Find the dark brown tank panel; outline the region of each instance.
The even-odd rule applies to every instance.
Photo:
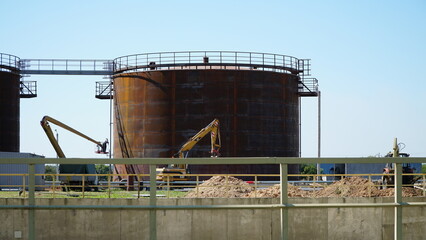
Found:
[[[264,71],[234,70],[169,70],[129,73],[116,75],[114,80],[117,123],[121,124],[122,133],[120,143],[116,125],[115,134],[114,157],[121,157],[124,141],[128,150],[126,154],[131,153],[130,157],[171,157],[191,137],[208,124],[215,118],[219,119],[222,144],[221,155],[227,157],[295,157],[299,155],[299,127],[298,123],[299,113],[298,77],[290,74]],[[279,173],[279,165],[191,165],[190,169],[191,173]],[[209,157],[210,143],[209,137],[205,137],[193,148],[188,157]],[[290,166],[289,172],[294,174],[298,171],[297,167]],[[143,173],[147,173],[145,166]]]
[[[19,152],[20,144],[19,140],[20,130],[19,118],[20,114],[20,93],[19,89],[20,85],[20,76],[14,73],[2,71],[0,71],[0,138],[0,151],[11,152]]]

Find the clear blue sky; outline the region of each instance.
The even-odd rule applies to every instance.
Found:
[[[312,59],[312,74],[319,79],[322,96],[322,156],[366,156],[385,153],[391,150],[394,136],[407,145],[405,151],[415,156],[426,156],[426,81],[424,71],[426,67],[426,0],[395,1],[215,1],[93,1],[2,1],[0,19],[1,25],[0,52],[12,54],[24,59],[44,58],[85,59],[110,59],[129,54],[168,51],[207,50],[220,50],[266,52]],[[55,154],[39,124],[40,119],[45,115],[50,115],[70,125],[99,140],[109,137],[109,101],[94,99],[95,81],[103,81],[102,77],[58,76],[33,76],[25,80],[38,81],[38,98],[21,100],[21,151],[40,154],[53,158]],[[317,155],[317,98],[304,98],[302,106],[302,156],[311,157]],[[61,145],[68,157],[95,157],[93,145],[58,128]]]

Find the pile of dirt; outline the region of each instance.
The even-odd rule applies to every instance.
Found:
[[[256,197],[263,198],[279,198],[281,193],[280,190],[280,185],[278,184],[268,188],[255,190],[255,191],[250,192],[246,197],[253,198],[258,198]],[[307,191],[302,190],[298,187],[292,186],[293,185],[288,185],[288,196],[291,197],[309,197],[310,193],[311,192]]]
[[[423,196],[423,191],[420,189],[413,188],[409,187],[403,187],[402,190],[402,196],[404,197],[408,197]],[[386,188],[388,189],[384,189],[380,190],[378,195],[376,196],[379,197],[390,197],[394,196],[394,188]]]
[[[251,185],[235,177],[216,176],[204,182],[196,188],[190,191],[185,197],[192,198],[242,198],[246,197],[251,198],[279,198],[281,193],[280,190],[280,185],[275,185],[268,188],[255,190]],[[334,197],[390,197],[394,196],[394,188],[380,189],[372,182],[365,178],[357,177],[349,177],[333,183],[319,190],[313,190],[309,191],[303,190],[296,186],[288,185],[288,197],[306,197],[311,198]],[[423,190],[408,187],[404,187],[402,190],[403,197],[423,196]]]
[[[345,178],[317,191],[306,191],[294,186],[288,186],[288,197],[307,197],[311,198],[334,197],[390,197],[394,196],[394,188],[380,189],[372,182],[365,178],[357,177],[352,177],[348,178]],[[247,197],[261,197],[276,198],[280,197],[280,185],[276,185],[265,189],[257,190],[250,193]],[[422,190],[409,187],[402,187],[402,193],[403,197],[423,196],[423,192]]]
[[[311,197],[317,198],[324,197],[369,197],[378,196],[380,191],[374,184],[374,183],[365,178],[357,177],[351,177],[349,178],[345,178],[330,185],[318,191],[312,192]]]
[[[190,198],[237,198],[244,197],[255,189],[247,183],[240,179],[234,177],[222,176],[215,176],[204,182],[186,194],[185,197]]]

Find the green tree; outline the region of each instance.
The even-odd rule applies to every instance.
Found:
[[[307,174],[311,175],[313,174],[317,174],[317,168],[316,164],[301,164],[300,167],[300,173],[303,174]],[[308,177],[301,177],[304,179],[310,178]],[[320,173],[324,172],[323,171],[322,168]]]
[[[422,173],[426,173],[426,164],[423,164],[422,167]]]
[[[49,164],[45,165],[45,174],[55,174],[57,173],[56,166],[52,165],[47,165]],[[45,178],[46,181],[53,181],[53,176],[51,175],[46,175]]]
[[[99,174],[109,174],[110,172],[109,165],[99,164],[97,164],[95,165],[96,171]],[[99,176],[99,180],[102,181],[107,181],[107,176]]]
[[[315,174],[317,173],[317,169],[316,164],[301,164],[300,169],[301,174]]]

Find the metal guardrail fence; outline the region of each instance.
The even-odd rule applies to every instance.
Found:
[[[289,239],[289,221],[288,211],[297,208],[357,208],[380,207],[390,207],[394,208],[394,239],[403,239],[402,214],[403,208],[414,206],[426,206],[426,202],[404,202],[402,198],[402,164],[406,162],[407,158],[294,158],[257,158],[200,158],[186,159],[152,158],[112,159],[54,159],[8,158],[0,159],[0,164],[28,164],[29,168],[28,177],[28,205],[11,206],[5,205],[0,205],[0,209],[28,209],[28,239],[32,240],[36,237],[35,226],[35,215],[37,210],[44,209],[129,209],[150,210],[150,239],[157,239],[157,228],[156,211],[163,209],[183,210],[188,209],[196,210],[199,209],[207,209],[211,210],[220,209],[279,209],[281,221],[281,239]],[[197,206],[169,206],[157,205],[157,188],[150,188],[149,193],[150,205],[124,206],[68,206],[64,206],[36,205],[35,196],[35,164],[56,164],[145,164],[149,165],[150,172],[149,177],[151,182],[156,182],[156,166],[164,164],[203,164],[207,165],[212,164],[278,164],[280,167],[280,185],[281,195],[279,204],[254,205],[219,205]],[[302,163],[394,163],[395,169],[395,194],[393,203],[341,203],[319,204],[296,204],[289,201],[288,194],[288,164],[300,164]],[[409,158],[410,163],[426,163],[426,158]]]
[[[95,97],[99,99],[109,99],[113,98],[113,82],[111,81],[97,81],[96,84]]]
[[[0,71],[6,71],[10,72],[11,71],[16,72],[14,71],[19,71],[20,65],[20,61],[19,57],[13,55],[2,53],[0,53]]]
[[[20,84],[20,97],[23,98],[30,98],[37,97],[37,82],[35,81],[21,81]]]
[[[76,75],[112,75],[112,60],[80,60],[58,59],[21,59],[20,64],[21,74],[43,74]]]
[[[149,181],[135,181],[131,184],[124,180],[129,178],[138,179],[142,179],[150,176],[147,174],[35,174],[36,177],[40,177],[45,180],[43,184],[36,184],[35,186],[38,191],[38,198],[54,198],[63,196],[67,197],[93,197],[122,198],[122,195],[112,195],[111,192],[118,190],[126,190],[130,189],[129,194],[125,194],[126,197],[142,198],[142,192],[149,191],[150,187],[154,187],[165,192],[164,197],[168,198],[173,197],[182,197],[183,195],[177,196],[170,192],[178,191],[185,193],[199,188],[208,189],[232,187],[241,188],[248,187],[255,195],[257,190],[268,188],[281,182],[274,180],[281,175],[278,174],[177,174],[157,175],[157,181],[153,184]],[[329,185],[345,178],[359,177],[364,178],[373,184],[367,187],[379,189],[394,188],[394,184],[389,184],[383,183],[380,179],[384,176],[394,176],[390,174],[288,174],[290,178],[299,180],[288,181],[289,185],[296,187],[307,192],[320,190],[325,188]],[[16,174],[0,174],[0,191],[4,190],[0,197],[18,197],[27,198],[28,181],[25,180],[30,176],[26,173]],[[402,174],[403,176],[411,176],[420,178],[414,184],[402,184],[403,187],[409,187],[423,190],[423,196],[426,196],[426,174],[416,173]],[[242,178],[251,180],[242,181],[248,185],[234,184],[226,180],[224,184],[199,186],[212,177],[223,177],[227,180],[233,178],[241,179]],[[65,185],[60,179],[66,179],[68,176],[76,181],[80,179],[80,184]],[[90,177],[96,177],[106,179],[95,185],[86,181]],[[171,181],[171,179],[182,177],[193,180],[177,181]],[[22,184],[11,184],[18,177],[22,179]],[[345,183],[345,187],[355,187],[360,185]],[[120,177],[125,181],[112,181]],[[70,190],[73,190],[73,194],[69,195]],[[376,197],[370,195],[364,197]],[[9,183],[6,178],[10,179]]]
[[[301,80],[299,83],[299,94],[302,96],[318,96],[319,87],[318,82],[319,81],[315,78],[301,78]]]
[[[283,72],[298,74],[302,72],[308,73],[309,59],[300,59],[290,56],[266,53],[246,52],[218,51],[189,51],[187,52],[173,52],[151,53],[139,54],[124,56],[114,59],[114,73],[129,72],[141,70],[147,71],[154,70],[186,69],[191,67],[199,69],[244,69]]]

